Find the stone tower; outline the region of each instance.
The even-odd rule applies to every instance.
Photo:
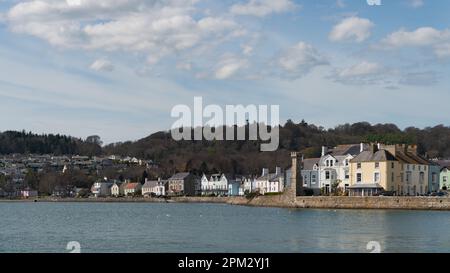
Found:
[[[291,173],[291,183],[290,187],[291,187],[289,191],[294,197],[298,195],[302,195],[303,191],[303,184],[301,181],[301,170],[300,165],[298,161],[298,153],[296,152],[292,152],[291,155],[292,162]]]

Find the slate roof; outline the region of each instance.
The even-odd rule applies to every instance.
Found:
[[[374,153],[370,151],[364,151],[351,160],[351,162],[357,162],[355,163],[362,162],[369,162],[390,161],[399,161],[396,157],[389,152],[385,150],[380,150]]]
[[[450,160],[439,160],[435,162],[440,166],[441,166],[441,168],[447,167],[448,169],[450,166]]]
[[[161,180],[162,181],[154,180],[148,180],[144,183],[143,188],[153,188],[159,185],[157,184],[160,183],[161,183],[161,181],[163,185],[165,181]]]
[[[329,151],[334,156],[341,156],[349,154],[354,155],[356,155],[360,153],[361,145],[359,144],[347,144],[343,145],[339,145]],[[366,146],[364,143],[364,148],[366,148]]]
[[[310,158],[308,159],[304,159],[303,162],[303,170],[313,170],[313,166],[316,164],[319,164],[320,158]]]
[[[173,176],[168,179],[170,180],[184,180],[186,177],[190,175],[190,173],[188,172],[183,172],[181,173],[177,173],[173,175]]]

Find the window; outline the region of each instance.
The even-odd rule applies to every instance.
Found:
[[[329,180],[330,178],[330,173],[331,172],[327,171],[326,170],[325,175],[326,180]]]
[[[380,173],[376,172],[374,174],[374,182],[376,183],[380,181]]]
[[[344,162],[345,167],[346,166],[349,166],[349,161],[347,158]]]
[[[404,174],[402,173],[400,173],[400,177],[402,184],[404,181]]]
[[[424,176],[425,178],[424,172],[420,172],[419,179],[419,183],[424,183]]]
[[[411,180],[411,172],[407,172],[406,175],[406,181],[408,184]]]
[[[395,163],[393,161],[391,164],[391,168],[394,169],[395,167]]]
[[[361,169],[361,163],[357,163],[357,169]]]
[[[361,183],[362,181],[362,174],[361,173],[357,173],[356,177],[356,181],[357,183]]]
[[[443,176],[443,182],[447,182],[448,177],[447,176]]]
[[[416,166],[414,164],[412,167],[413,172],[414,171]]]
[[[347,169],[345,172],[345,179],[349,179],[349,172]]]
[[[426,171],[427,170],[427,166],[424,166],[424,170]]]
[[[395,176],[393,172],[391,174],[391,181],[393,182],[395,178]]]
[[[379,168],[380,164],[381,163],[377,162],[375,164],[375,168]]]

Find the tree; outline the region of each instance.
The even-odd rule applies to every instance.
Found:
[[[93,136],[89,136],[86,138],[86,142],[88,143],[95,144],[99,146],[102,146],[103,142],[101,141],[101,137],[97,135],[91,135]]]

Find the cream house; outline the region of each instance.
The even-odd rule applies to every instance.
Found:
[[[405,195],[412,196],[426,194],[428,191],[428,174],[430,162],[417,154],[417,146],[397,145],[388,145],[378,144],[376,145],[371,145],[369,151],[364,151],[350,161],[350,181],[349,194],[360,196],[376,195],[382,192],[389,192],[396,195]]]

